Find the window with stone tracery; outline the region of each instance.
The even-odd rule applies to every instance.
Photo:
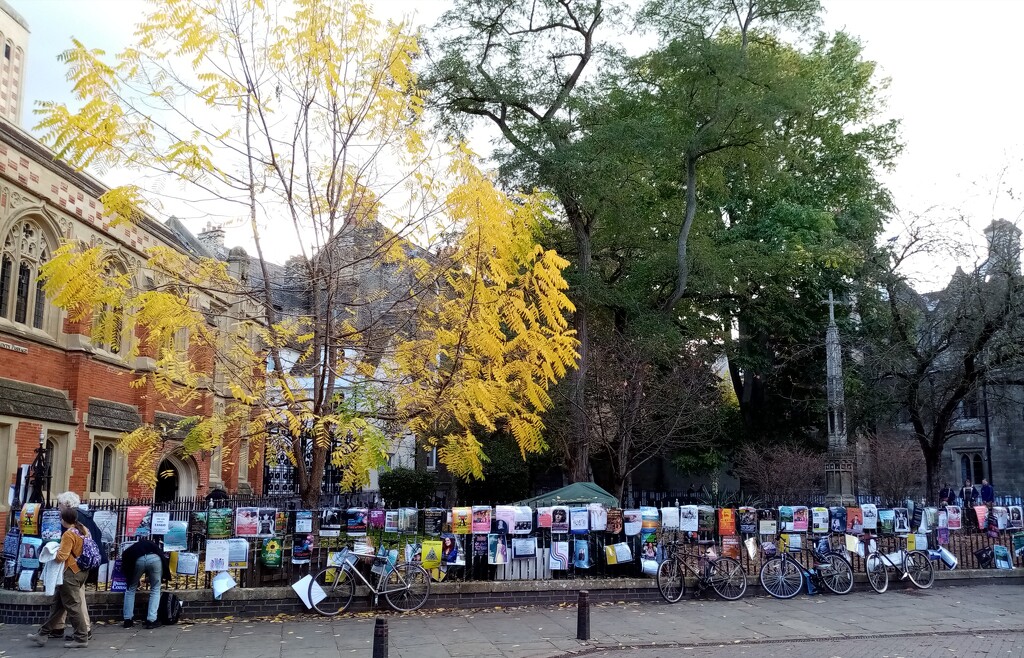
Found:
[[[47,315],[51,312],[39,274],[41,265],[49,260],[52,246],[39,223],[27,217],[16,222],[5,234],[0,255],[0,317],[38,329],[46,329]]]

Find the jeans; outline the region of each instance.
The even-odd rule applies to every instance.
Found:
[[[150,586],[150,591],[147,616],[147,621],[156,622],[159,606],[162,565],[160,556],[153,554],[147,554],[139,558],[136,562],[134,576],[125,593],[123,608],[123,618],[127,620],[134,618],[135,596],[143,573],[145,573]]]

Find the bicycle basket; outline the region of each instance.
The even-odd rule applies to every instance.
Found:
[[[765,558],[775,557],[778,553],[777,547],[774,542],[766,541],[761,543],[761,549],[763,554]]]

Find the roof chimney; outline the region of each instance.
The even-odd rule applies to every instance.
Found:
[[[225,232],[221,226],[215,226],[208,221],[206,228],[197,236],[200,243],[216,258],[225,258],[225,250],[224,246]]]

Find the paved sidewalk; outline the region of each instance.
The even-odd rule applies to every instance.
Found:
[[[898,589],[881,595],[859,590],[845,597],[801,596],[787,602],[751,595],[739,602],[685,600],[673,606],[658,603],[601,605],[592,607],[592,642],[577,642],[575,606],[434,612],[389,616],[390,658],[450,658],[460,656],[557,657],[581,652],[649,658],[679,654],[676,646],[741,644],[746,655],[776,655],[783,646],[793,646],[792,655],[805,655],[816,643],[784,642],[788,640],[855,638],[867,649],[856,654],[821,652],[817,655],[918,655],[883,650],[891,645],[879,636],[932,636],[943,633],[977,635],[983,631],[1020,632],[1024,627],[1024,587],[1015,584],[936,587],[928,591]],[[26,637],[32,626],[0,626],[0,656],[51,658],[64,655],[85,658],[94,656],[282,658],[299,655],[371,656],[374,615],[358,615],[333,619],[305,616],[258,620],[229,619],[150,630],[97,625],[88,650],[65,650],[58,641],[37,649]],[[1011,657],[1013,644],[1020,645],[1020,636],[992,635],[1008,642]],[[647,646],[643,651],[617,651]],[[921,645],[902,641],[900,647]]]

